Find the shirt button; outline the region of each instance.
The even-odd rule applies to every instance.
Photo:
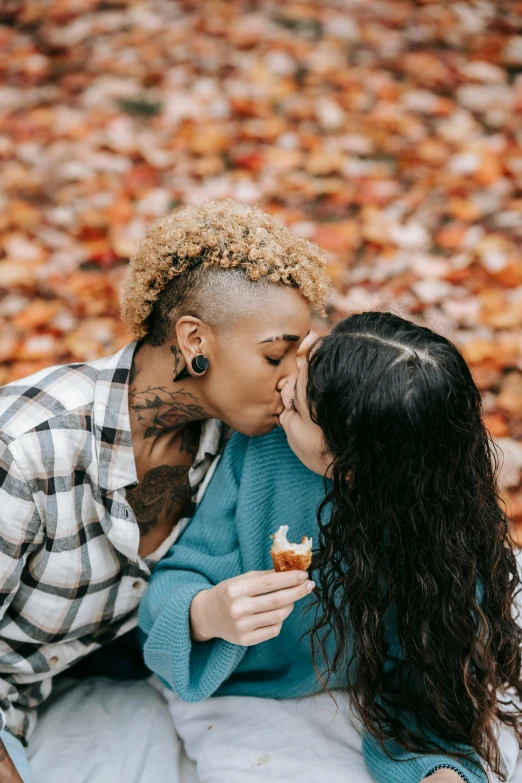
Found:
[[[49,663],[52,666],[56,666],[59,662],[59,658],[56,656],[54,656],[50,658]]]
[[[136,580],[133,584],[132,586],[134,590],[137,590],[141,588],[142,586],[142,582],[138,580]]]

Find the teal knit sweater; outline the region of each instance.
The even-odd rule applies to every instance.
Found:
[[[168,554],[154,569],[149,587],[141,604],[139,615],[140,628],[146,638],[144,650],[146,664],[186,702],[196,702],[214,695],[245,695],[269,698],[298,698],[321,691],[312,664],[309,636],[301,637],[311,623],[307,611],[314,596],[304,597],[285,621],[278,637],[251,647],[237,646],[219,638],[202,643],[191,642],[189,619],[191,601],[197,593],[227,579],[252,570],[271,569],[270,536],[282,524],[289,525],[289,538],[294,540],[310,535],[317,544],[318,529],[316,511],[324,495],[324,480],[304,467],[289,449],[283,431],[278,429],[269,435],[255,439],[235,434],[229,443],[194,517]],[[391,760],[368,734],[363,734],[363,751],[370,773],[378,783],[417,783],[440,764],[448,764],[459,770],[470,783],[486,782],[486,776],[472,765],[439,755],[413,756],[390,744],[395,759]]]

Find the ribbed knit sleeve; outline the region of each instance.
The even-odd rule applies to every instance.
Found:
[[[363,754],[369,771],[376,783],[419,783],[431,772],[439,766],[450,766],[459,771],[469,783],[487,783],[487,778],[485,772],[481,772],[477,767],[468,762],[456,761],[450,756],[438,755],[417,755],[404,751],[394,743],[387,743],[387,747],[394,757],[389,757],[374,738],[364,732],[363,737]]]
[[[194,517],[168,554],[155,568],[139,610],[139,624],[146,637],[144,655],[147,666],[154,672],[185,701],[194,702],[207,698],[234,672],[244,656],[247,648],[231,644],[221,639],[215,639],[202,643],[192,642],[190,634],[190,605],[196,593],[243,572],[235,519],[238,487],[248,438],[235,434],[227,447]]]

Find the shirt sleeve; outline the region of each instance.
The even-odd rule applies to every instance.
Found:
[[[28,556],[40,544],[42,524],[32,493],[9,447],[0,442],[0,629],[8,622],[6,615],[20,586],[23,572]],[[0,730],[5,724],[5,714],[9,712],[13,687],[0,677]]]
[[[145,636],[144,655],[146,665],[185,701],[194,702],[207,698],[232,674],[244,656],[247,648],[233,644],[218,638],[205,642],[192,642],[190,632],[190,605],[196,594],[243,572],[235,519],[240,475],[248,439],[236,434],[230,441],[193,518],[169,553],[153,570],[151,581],[142,601],[139,612],[139,627]]]
[[[437,754],[416,754],[408,752],[399,747],[396,743],[390,742],[385,743],[387,749],[391,756],[387,754],[378,741],[366,732],[363,732],[363,753],[368,770],[377,783],[418,783],[441,766],[453,768],[468,783],[487,783],[486,773],[480,768],[470,762],[455,759],[449,755]]]

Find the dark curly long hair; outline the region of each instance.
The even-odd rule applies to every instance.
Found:
[[[327,660],[323,680],[327,685],[333,673],[345,672],[354,710],[368,731],[386,748],[390,739],[406,750],[421,753],[441,750],[447,742],[461,758],[469,746],[503,780],[494,720],[513,726],[522,745],[522,714],[514,708],[510,694],[522,699],[521,663],[522,631],[514,619],[514,596],[521,586],[506,519],[496,489],[496,458],[481,417],[481,399],[467,364],[453,344],[440,335],[390,313],[368,312],[346,318],[310,350],[307,395],[312,418],[319,425],[332,458],[332,488],[319,511],[319,551],[312,562],[318,601],[312,636],[315,660]],[[334,639],[334,654],[328,654],[326,638]],[[497,689],[504,694],[504,702],[497,701]]]

